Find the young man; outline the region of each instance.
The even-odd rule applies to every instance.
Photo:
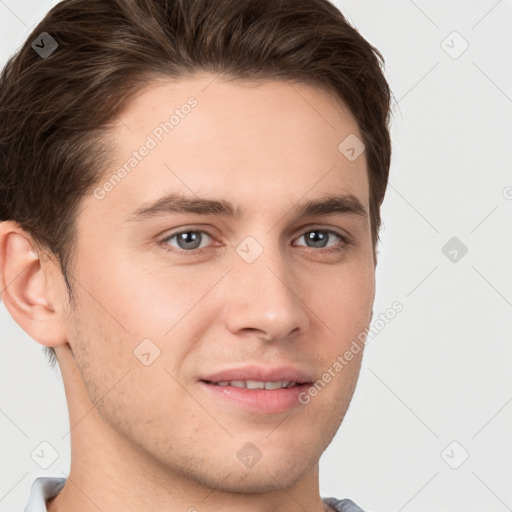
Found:
[[[390,161],[389,117],[390,91],[381,70],[383,59],[327,0],[65,0],[52,9],[2,73],[0,87],[0,285],[3,302],[16,322],[57,358],[63,378],[69,410],[72,461],[68,478],[36,478],[25,512],[65,512],[166,510],[171,511],[361,511],[350,499],[320,498],[318,461],[343,421],[355,388],[361,363],[362,349],[340,362],[370,323],[375,290],[376,245]]]

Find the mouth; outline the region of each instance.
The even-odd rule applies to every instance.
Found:
[[[255,380],[251,379],[219,380],[201,379],[198,383],[206,395],[209,402],[215,403],[228,414],[234,409],[241,410],[251,413],[265,414],[267,415],[281,413],[290,409],[304,406],[300,399],[301,394],[306,393],[313,383],[309,381],[301,380],[297,381],[285,379],[281,380]]]
[[[266,366],[249,365],[242,367],[222,370],[208,375],[201,376],[200,379],[205,382],[223,387],[230,386],[239,388],[254,389],[266,389],[270,390],[282,388],[292,387],[298,384],[312,383],[314,379],[309,373],[299,368],[291,366],[270,367]]]
[[[285,389],[304,385],[306,384],[310,385],[313,383],[305,382],[300,382],[284,380],[272,381],[245,380],[215,381],[202,380],[201,382],[211,385],[222,387],[232,387],[241,389],[256,390],[268,390]]]

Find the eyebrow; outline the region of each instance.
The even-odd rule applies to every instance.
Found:
[[[226,200],[195,197],[195,198],[185,196],[179,193],[170,193],[150,203],[144,204],[127,216],[126,222],[139,222],[163,215],[176,213],[183,214],[217,215],[239,219],[242,215],[242,209]],[[359,199],[352,194],[328,194],[321,197],[296,206],[291,211],[298,217],[338,214],[343,215],[351,214],[366,217],[368,212]]]

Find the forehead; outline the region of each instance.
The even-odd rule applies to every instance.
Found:
[[[104,175],[100,187],[116,174],[122,177],[111,181],[103,208],[112,207],[119,212],[137,208],[142,203],[153,200],[166,191],[181,191],[193,196],[199,194],[221,196],[235,204],[250,203],[254,206],[271,208],[283,201],[296,201],[305,196],[312,198],[326,192],[353,194],[368,208],[368,183],[365,152],[353,161],[342,152],[345,140],[362,140],[357,121],[340,99],[326,90],[310,85],[285,81],[227,81],[214,75],[204,74],[185,79],[160,81],[140,91],[122,114],[112,133],[114,142],[113,164]]]

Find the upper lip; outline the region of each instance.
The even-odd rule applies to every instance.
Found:
[[[247,366],[240,368],[231,368],[204,376],[200,380],[211,382],[216,382],[240,380],[252,380],[268,382],[285,381],[292,381],[298,383],[311,383],[313,378],[306,372],[297,368],[289,366],[284,366],[273,368],[254,366]]]

